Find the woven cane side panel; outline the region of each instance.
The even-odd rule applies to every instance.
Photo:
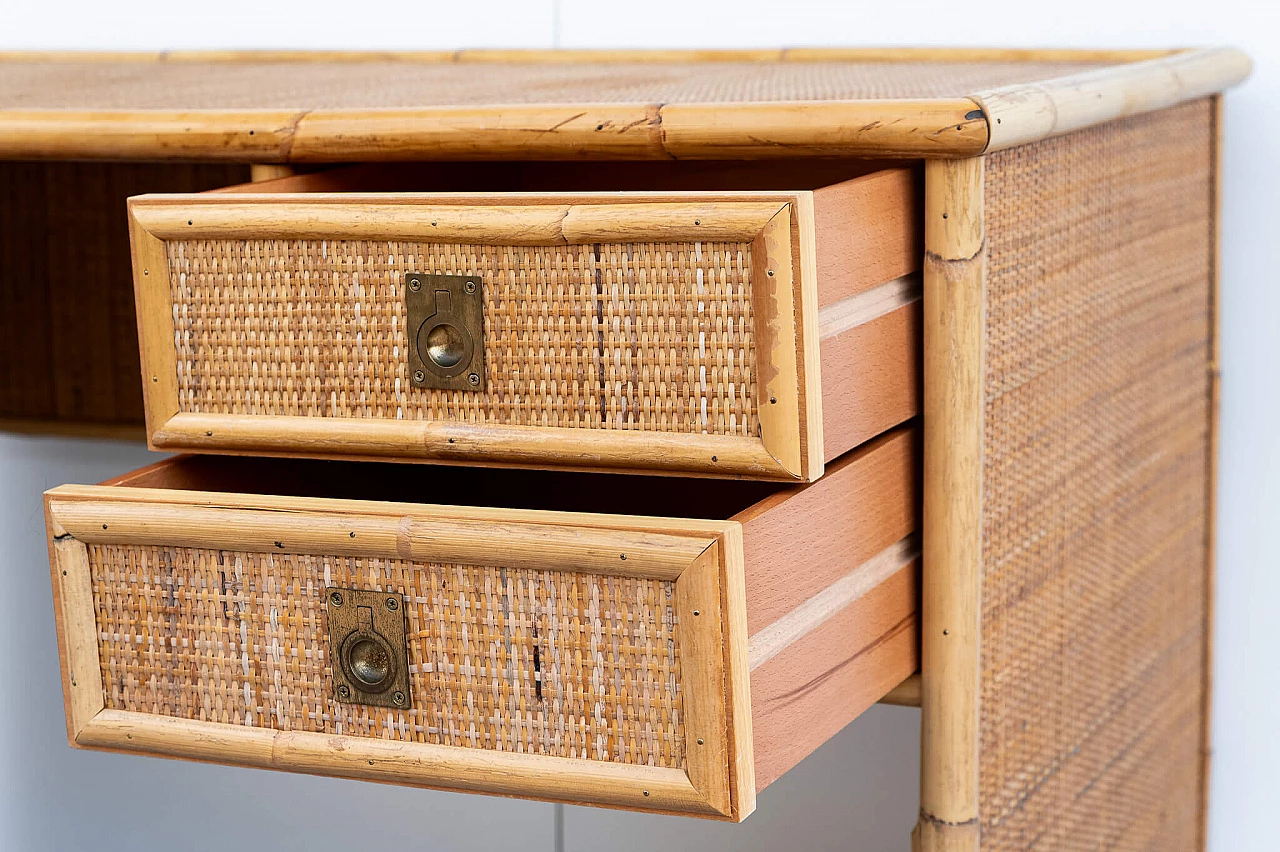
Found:
[[[235,725],[316,732],[674,768],[684,767],[683,721],[673,582],[574,573],[344,557],[233,552],[189,548],[92,545],[88,547],[107,708]],[[405,595],[411,709],[401,711],[334,701],[324,592],[327,585],[384,590]]]
[[[391,242],[262,240],[258,241],[173,241],[167,245],[174,302],[179,408],[183,412],[450,421],[520,425],[758,436],[749,243],[662,243],[532,247]],[[475,392],[418,389],[409,384],[404,277],[409,272],[479,275],[484,285],[485,389]]]
[[[980,817],[984,850],[1186,850],[1198,845],[1205,673],[1207,578],[1206,527],[1211,319],[1211,116],[1208,102],[1198,102],[994,155],[989,160],[985,187],[988,240],[983,525]]]

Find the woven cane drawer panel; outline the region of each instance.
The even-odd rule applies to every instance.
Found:
[[[317,732],[675,768],[685,765],[673,582],[577,573],[346,557],[240,552],[181,547],[91,545],[88,549],[106,708],[236,725]],[[382,589],[404,596],[411,707],[401,712],[334,699],[325,599],[328,586]]]
[[[675,243],[513,246],[332,240],[172,241],[167,246],[173,300],[179,412],[446,421],[489,424],[757,436],[750,243]],[[407,272],[477,275],[483,280],[485,389],[475,392],[414,388],[405,354],[413,330],[408,330],[404,283]]]

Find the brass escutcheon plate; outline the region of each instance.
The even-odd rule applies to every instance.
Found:
[[[412,697],[409,688],[403,597],[393,592],[377,592],[335,587],[325,589],[334,698],[341,703],[377,705],[399,709],[409,709]]]
[[[409,342],[409,378],[412,387],[470,391],[484,390],[485,385],[483,323],[483,286],[479,276],[411,273],[405,275],[405,293]]]

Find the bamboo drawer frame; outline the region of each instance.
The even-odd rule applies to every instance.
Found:
[[[196,195],[142,196],[129,201],[149,440],[153,449],[562,467],[809,481],[820,477],[824,463],[916,414],[918,213],[916,176],[909,170],[892,168],[809,192],[510,194],[307,192],[312,186],[343,186],[342,176],[297,177]],[[759,437],[645,427],[605,428],[521,425],[456,415],[392,417],[190,410],[177,380],[209,381],[244,368],[221,361],[224,346],[200,346],[182,362],[175,350],[175,315],[225,308],[234,314],[303,311],[326,296],[277,297],[255,304],[233,301],[230,282],[291,274],[299,281],[305,272],[284,257],[266,274],[249,265],[259,241],[312,241],[323,247],[357,239],[398,246],[465,244],[504,252],[513,246],[670,245],[726,243],[750,247],[751,350],[739,343],[732,353],[756,371],[753,405]],[[210,241],[234,253],[183,278],[171,257]],[[486,356],[492,385],[526,373],[538,376],[544,365]],[[217,281],[204,303],[182,301],[176,288],[193,274],[214,274]],[[400,279],[372,270],[359,279],[363,288],[402,288]],[[417,410],[428,397],[411,389],[393,394],[397,410]],[[615,296],[634,313],[650,311],[641,277],[638,295]],[[675,269],[671,284],[677,297],[695,286],[690,272]],[[407,353],[383,367],[407,388]],[[375,367],[326,363],[315,366],[329,375]],[[580,330],[566,338],[571,349],[584,348],[591,333]],[[642,356],[633,370],[656,368],[659,353]],[[395,182],[395,175],[370,177],[357,173],[350,182]],[[392,405],[387,378],[370,393]],[[699,296],[699,313],[717,311],[713,296]],[[583,273],[554,282],[556,289],[573,288]],[[539,392],[514,383],[507,396]],[[632,275],[621,267],[615,274],[633,288]],[[515,328],[493,346],[529,332]],[[332,275],[350,277],[335,260]],[[393,296],[392,321],[403,297]],[[459,273],[482,273],[466,265]]]
[[[228,473],[193,459],[165,462],[99,486],[66,486],[47,492],[46,506],[66,695],[68,735],[74,745],[470,791],[740,820],[754,810],[756,794],[910,673],[917,665],[914,440],[910,430],[897,430],[842,460],[820,483],[785,490],[761,489],[764,498],[724,520],[457,506],[430,506],[310,497],[281,497],[189,490],[202,484],[220,487]],[[106,633],[98,626],[107,602],[93,593],[102,576],[92,549],[103,545],[138,553],[147,547],[195,548],[235,557],[253,553],[494,566],[504,569],[671,582],[677,643],[682,659],[677,676],[683,709],[684,766],[669,768],[487,748],[466,748],[289,729],[273,730],[107,705],[104,695]],[[803,535],[802,528],[838,515],[855,521],[842,535],[817,541]],[[694,501],[741,505],[730,483],[707,482]],[[526,488],[599,485],[597,479],[545,482],[529,472],[518,483]],[[806,558],[811,574],[800,583],[786,577],[784,556]],[[850,659],[832,660],[826,651],[851,644],[857,649]],[[152,596],[145,569],[129,594]],[[186,642],[179,632],[160,636],[138,627],[163,645]],[[807,680],[810,694],[798,702],[791,692]],[[636,479],[635,487],[660,490],[662,483]],[[378,590],[404,594],[410,590],[388,585]]]

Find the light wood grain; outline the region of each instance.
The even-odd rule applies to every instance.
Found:
[[[749,635],[754,637],[770,625],[915,531],[918,523],[916,467],[917,437],[913,429],[903,427],[875,440],[834,462],[817,483],[789,488],[771,496],[733,517],[742,524],[747,581],[747,615]]]
[[[830,619],[906,566],[919,559],[918,541],[913,537],[909,537],[888,547],[760,630],[751,636],[749,648],[749,667],[754,670],[764,665],[802,638],[819,629]]]
[[[824,340],[878,319],[920,299],[923,284],[918,274],[910,274],[864,290],[841,301],[824,306],[818,311],[819,337]]]
[[[823,411],[823,433],[825,456],[829,461],[883,432],[917,415],[920,410],[921,376],[920,322],[921,304],[916,300],[883,315],[821,340]]]
[[[921,852],[977,852],[979,835],[978,810],[979,678],[983,388],[984,282],[986,265],[983,211],[983,159],[930,162],[926,166],[924,300],[924,471],[922,545],[924,572],[922,594],[922,764],[921,809],[915,839]]]
[[[816,259],[819,276],[819,308],[823,309],[864,291],[919,271],[923,254],[922,223],[922,172],[911,168],[885,168],[868,175],[813,190]]]
[[[911,563],[828,620],[821,628],[805,635],[752,673],[752,695],[757,787],[762,790],[849,723],[890,690],[919,664],[916,605],[918,565]]]
[[[987,151],[995,151],[1061,135],[1092,125],[1160,109],[1204,97],[1239,84],[1250,74],[1252,65],[1245,53],[1229,48],[1214,48],[1183,52],[1112,68],[1099,69],[1043,82],[1013,85],[974,93],[971,98],[981,106],[990,124],[990,140]]]

